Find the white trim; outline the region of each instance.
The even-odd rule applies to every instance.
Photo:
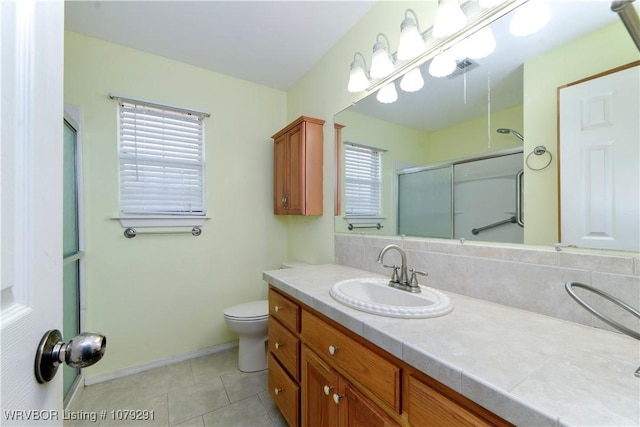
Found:
[[[193,359],[238,347],[238,340],[195,351],[173,356],[163,359],[132,367],[122,369],[88,378],[85,378],[84,382],[86,386],[92,385],[118,378],[143,372],[155,368],[167,366],[176,363]]]
[[[204,216],[176,215],[151,215],[139,216],[131,215],[129,216],[113,216],[111,219],[120,221],[122,228],[136,227],[140,228],[149,227],[192,227],[196,226],[200,227],[204,225],[205,221],[210,219],[210,217]]]
[[[210,113],[205,112],[201,111],[167,104],[160,103],[139,98],[124,96],[113,93],[109,93],[109,98],[120,101],[129,102],[139,104],[143,104],[154,107],[164,109],[175,111],[177,112],[190,114],[205,118],[211,117]]]
[[[348,145],[361,148],[367,149],[381,153],[388,152],[388,150],[374,146],[345,140],[343,143],[344,145]]]

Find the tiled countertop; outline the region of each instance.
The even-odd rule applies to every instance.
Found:
[[[633,374],[640,365],[640,342],[624,335],[585,326],[444,291],[454,303],[454,311],[446,316],[428,319],[400,319],[383,317],[358,311],[345,306],[332,299],[328,291],[336,281],[361,277],[383,277],[373,273],[339,265],[330,264],[264,272],[263,279],[274,286],[339,323],[397,357],[518,426],[640,426],[640,379]],[[576,304],[567,295],[567,304]]]

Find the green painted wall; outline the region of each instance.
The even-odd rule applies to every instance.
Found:
[[[510,128],[522,133],[523,125],[523,111],[522,106],[518,106],[493,113],[488,121],[486,117],[476,119],[430,133],[428,137],[428,143],[424,147],[423,157],[430,163],[434,163],[466,157],[479,155],[504,149],[522,146],[520,140],[511,135],[498,134],[495,130],[499,128]]]
[[[81,106],[84,156],[85,231],[86,249],[86,329],[103,331],[108,338],[108,352],[100,363],[86,370],[89,377],[202,349],[238,339],[226,328],[222,311],[226,306],[266,297],[266,286],[262,279],[262,270],[277,268],[287,256],[287,228],[272,214],[272,188],[273,160],[271,135],[286,124],[286,93],[110,43],[68,32],[65,36],[65,103]],[[107,97],[110,92],[206,111],[212,114],[205,122],[206,146],[206,197],[208,220],[201,235],[147,236],[125,239],[119,221],[110,219],[118,214],[117,103]]]

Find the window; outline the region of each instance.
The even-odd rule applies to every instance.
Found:
[[[348,217],[381,217],[381,192],[382,188],[381,171],[381,155],[380,150],[374,148],[357,145],[350,143],[345,143],[345,215]]]
[[[120,173],[120,214],[171,215],[205,216],[204,193],[204,127],[203,120],[208,114],[118,97],[110,96],[119,100],[119,151]]]

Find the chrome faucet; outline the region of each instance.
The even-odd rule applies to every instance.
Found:
[[[425,275],[426,277],[427,273],[419,271],[415,269],[410,269],[412,274],[410,281],[408,275],[408,270],[406,260],[406,255],[402,248],[397,245],[391,244],[383,248],[380,252],[377,259],[377,263],[382,264],[384,267],[393,269],[391,278],[389,282],[389,286],[414,293],[419,293],[421,290],[415,274]],[[391,249],[395,249],[400,253],[401,259],[401,266],[399,267],[395,265],[384,265],[383,262],[384,255]],[[398,269],[400,269],[400,274],[398,277]]]
[[[406,260],[406,256],[402,248],[397,245],[391,244],[383,248],[380,252],[377,259],[377,263],[381,264],[388,268],[393,268],[392,280],[390,281],[389,285],[395,287],[399,284],[401,285],[408,286],[409,284]],[[400,269],[400,274],[399,279],[397,273],[397,266],[388,266],[383,264],[383,258],[387,251],[392,249],[397,250],[400,254],[402,263]]]

